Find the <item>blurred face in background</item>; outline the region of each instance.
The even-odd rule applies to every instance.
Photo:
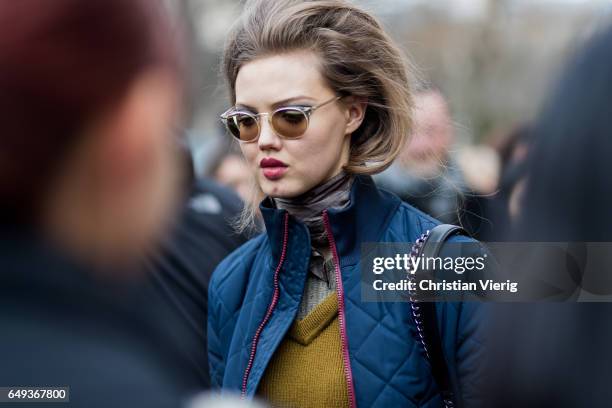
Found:
[[[225,185],[233,189],[240,197],[244,201],[249,201],[252,184],[252,176],[248,165],[243,158],[235,154],[228,155],[222,160],[214,174],[216,180]]]
[[[260,117],[260,135],[255,142],[241,142],[242,152],[262,191],[268,196],[288,198],[300,195],[339,173],[349,158],[350,134],[360,126],[365,110],[365,104],[345,98],[325,105],[315,110],[310,117],[309,125],[304,134],[295,139],[285,139],[278,135],[270,125],[267,115]],[[280,107],[295,106],[314,106],[330,100],[337,96],[326,83],[320,71],[320,62],[317,55],[309,50],[261,57],[247,63],[240,69],[236,81],[236,107],[253,113],[272,112]]]
[[[446,161],[449,149],[453,141],[453,134],[452,121],[446,100],[438,91],[432,90],[415,94],[414,127],[411,139],[406,146],[400,156],[401,164],[417,173],[426,176],[435,175]]]

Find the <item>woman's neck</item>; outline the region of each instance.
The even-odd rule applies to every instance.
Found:
[[[311,215],[317,214],[321,216],[323,210],[330,208],[341,207],[348,205],[350,198],[350,191],[354,177],[342,171],[342,172],[318,185],[306,192],[295,197],[287,198],[275,198],[274,201],[278,208],[286,209],[290,213],[300,219],[300,215],[308,214]]]
[[[296,197],[290,198],[275,198],[274,200],[277,207],[286,210],[292,215],[301,221],[308,227],[314,247],[321,247],[326,245],[325,230],[322,217],[323,211],[330,208],[344,208],[348,206],[350,202],[350,192],[354,177],[342,171],[341,173],[331,178],[310,190]]]

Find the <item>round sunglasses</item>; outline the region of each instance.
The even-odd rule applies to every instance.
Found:
[[[230,134],[242,142],[253,142],[257,140],[260,134],[261,127],[259,118],[264,115],[268,116],[269,123],[276,134],[280,137],[287,139],[296,139],[303,135],[306,131],[309,125],[310,117],[315,110],[340,99],[342,96],[338,96],[313,106],[302,106],[282,107],[272,112],[264,112],[256,114],[246,111],[237,109],[233,107],[221,115],[221,120],[224,123]]]

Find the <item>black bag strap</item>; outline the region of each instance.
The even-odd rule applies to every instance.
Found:
[[[454,235],[467,235],[466,231],[462,228],[458,226],[450,224],[441,224],[431,229],[427,239],[422,247],[420,254],[424,255],[426,257],[430,256],[434,257],[438,255],[443,245],[448,238]]]
[[[457,407],[456,402],[452,387],[448,366],[446,362],[440,334],[438,328],[436,310],[436,303],[432,302],[417,302],[418,319],[415,314],[415,320],[424,349],[431,366],[433,376],[440,390],[446,408]],[[437,257],[444,243],[449,237],[459,234],[467,235],[465,231],[460,227],[448,224],[442,224],[433,228],[424,238],[420,245],[420,249],[417,256],[432,257]]]

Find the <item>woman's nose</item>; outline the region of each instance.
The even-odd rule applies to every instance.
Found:
[[[258,141],[258,145],[261,150],[280,150],[282,144],[282,140],[276,133],[272,127],[269,120],[267,115],[260,118],[260,133]]]

